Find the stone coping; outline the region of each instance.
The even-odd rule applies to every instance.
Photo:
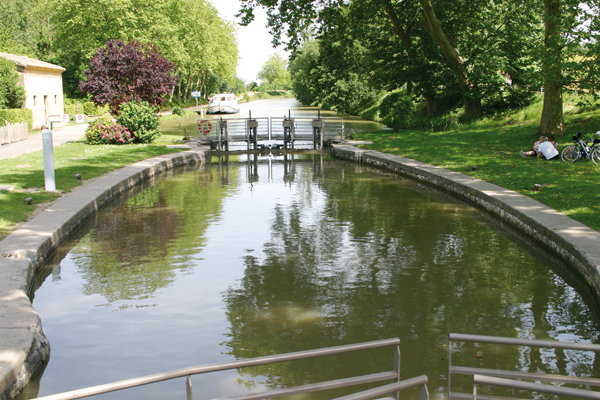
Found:
[[[62,243],[99,210],[120,195],[141,182],[152,178],[159,173],[181,165],[204,161],[210,150],[206,147],[196,147],[189,151],[156,157],[113,172],[85,184],[82,188],[64,197],[0,242],[0,400],[10,400],[25,387],[32,375],[40,369],[49,356],[50,346],[42,330],[42,324],[28,297],[29,289],[35,272]],[[600,233],[528,197],[472,177],[399,156],[361,149],[345,144],[333,145],[333,154],[339,158],[367,164],[405,175],[457,196],[485,210],[553,252],[570,265],[584,278],[596,297],[600,299]]]
[[[86,183],[60,199],[12,233],[0,242],[0,400],[9,400],[15,397],[27,384],[34,373],[40,370],[50,353],[50,345],[42,330],[42,324],[39,316],[29,300],[29,291],[35,273],[56,250],[68,238],[98,211],[122,194],[144,181],[152,180],[160,173],[176,167],[204,161],[211,150],[207,147],[196,147],[190,150],[161,156],[139,162],[112,172]]]

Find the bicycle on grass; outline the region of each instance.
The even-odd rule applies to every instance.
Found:
[[[574,144],[567,145],[561,152],[561,159],[566,162],[574,162],[584,156],[586,159],[591,160],[596,164],[600,164],[600,131],[592,138],[585,140],[582,136],[581,132],[577,131],[575,135],[572,137]],[[586,142],[592,142],[591,146]]]

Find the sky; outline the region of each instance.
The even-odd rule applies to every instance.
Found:
[[[237,76],[247,82],[257,81],[257,75],[269,57],[278,51],[287,58],[287,53],[284,52],[282,47],[277,49],[273,48],[271,42],[272,38],[266,26],[267,22],[266,12],[260,7],[255,10],[255,20],[247,27],[237,25],[241,19],[235,17],[240,8],[241,0],[211,0],[211,2],[218,11],[221,17],[236,23],[238,44],[239,58],[237,72]]]

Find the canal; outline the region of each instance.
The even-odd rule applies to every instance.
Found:
[[[327,154],[215,156],[204,165],[179,169],[152,186],[123,197],[99,213],[53,256],[37,277],[33,301],[53,350],[44,372],[35,377],[21,398],[41,396],[185,367],[393,337],[402,339],[402,378],[428,374],[432,399],[445,399],[447,371],[447,336],[449,332],[598,343],[597,306],[568,267],[535,245],[500,229],[494,219],[450,196],[396,175],[336,159]],[[208,399],[392,369],[389,349],[375,352],[223,372],[193,378],[195,399]],[[595,355],[464,346],[453,353],[453,362],[468,366],[540,372],[599,376]],[[104,398],[135,399],[186,398],[183,379],[100,396]],[[271,101],[275,112],[283,114],[291,101]],[[313,399],[333,398],[345,391],[302,397]],[[418,399],[417,391],[403,398]],[[466,381],[461,390],[469,391]]]

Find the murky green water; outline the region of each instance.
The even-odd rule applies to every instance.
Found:
[[[561,265],[544,256],[544,251],[504,233],[475,210],[433,190],[393,175],[319,155],[272,157],[216,159],[204,168],[183,171],[104,211],[51,259],[39,279],[34,301],[53,350],[44,374],[28,387],[27,397],[40,396],[184,367],[392,337],[402,338],[402,378],[428,374],[432,399],[445,399],[447,367],[447,335],[451,332],[598,343],[598,321],[586,297],[578,293],[578,281],[570,278]],[[392,350],[378,351],[193,377],[195,399],[209,399],[321,380],[391,370]],[[582,355],[464,346],[453,355],[454,364],[508,369],[598,375],[595,358],[590,354]],[[184,379],[103,395],[102,398],[148,399],[185,398]],[[331,398],[347,392],[340,391],[306,398]],[[403,398],[418,399],[416,391]],[[467,381],[461,389],[471,391]]]

